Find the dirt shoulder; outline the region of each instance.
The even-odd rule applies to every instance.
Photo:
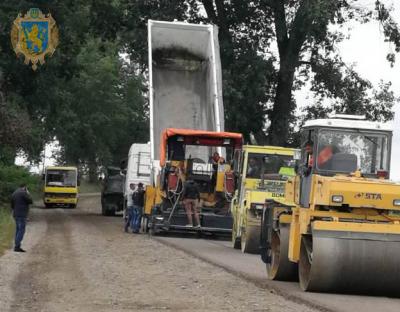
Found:
[[[54,210],[33,209],[24,246],[28,251],[25,255],[8,252],[0,259],[0,305],[3,311],[140,311],[158,311],[163,310],[184,311],[313,311],[306,306],[288,301],[282,297],[258,287],[217,267],[189,255],[181,251],[168,247],[145,235],[126,234],[122,230],[122,221],[120,217],[110,218],[100,216],[99,197],[89,196],[80,198],[80,207],[75,210],[52,209]]]

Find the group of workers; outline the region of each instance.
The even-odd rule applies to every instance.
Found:
[[[145,191],[144,188],[143,183],[138,183],[137,186],[133,183],[130,183],[130,189],[127,198],[127,210],[125,213],[125,232],[129,232],[129,228],[131,228],[132,233],[139,233],[141,226],[141,221],[143,212]]]

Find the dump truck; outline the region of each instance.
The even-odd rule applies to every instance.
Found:
[[[43,195],[43,200],[45,207],[63,206],[66,207],[75,208],[77,204],[78,200],[78,188],[79,184],[78,173],[77,167],[56,166],[50,167],[50,166],[45,168],[43,175],[44,184]]]
[[[168,128],[181,128],[212,131],[224,131],[224,114],[222,98],[222,82],[218,38],[218,27],[211,25],[202,25],[179,22],[169,22],[148,20],[148,50],[150,122],[150,146],[151,182],[154,186],[160,170],[160,145],[162,132]]]
[[[308,120],[304,125],[301,132],[301,157],[296,176],[287,182],[285,192],[286,204],[268,200],[263,211],[260,243],[262,248],[261,257],[266,264],[268,278],[276,280],[290,280],[298,278],[301,288],[306,291],[352,293],[360,293],[373,295],[400,296],[400,185],[389,180],[392,131],[387,124],[368,121],[359,116],[338,115],[325,119]]]
[[[245,145],[242,150],[236,153],[234,171],[238,181],[234,196],[231,202],[231,210],[233,218],[232,239],[232,246],[236,249],[240,249],[245,253],[259,253],[260,239],[261,218],[266,198],[278,201],[284,201],[285,195],[284,195],[286,180],[295,175],[295,162],[293,157],[295,152],[300,152],[292,148],[288,148],[271,146],[265,146]]]
[[[224,132],[224,113],[222,97],[222,81],[218,37],[218,28],[213,25],[203,25],[180,22],[169,22],[148,20],[148,50],[150,122],[150,184],[146,191],[146,200],[144,218],[145,225],[152,213],[152,207],[161,200],[159,191],[156,201],[154,195],[155,190],[160,189],[160,177],[161,171],[160,158],[163,154],[160,149],[164,131],[170,128]],[[198,158],[207,163],[211,149],[207,146],[196,146],[188,145],[185,149],[185,157],[189,159]],[[219,152],[221,156],[225,157],[223,146],[216,146],[214,150]],[[169,159],[173,160],[174,156],[170,155]]]
[[[150,216],[149,221],[149,228],[152,234],[169,231],[189,231],[213,233],[230,233],[232,228],[232,217],[230,211],[230,203],[235,187],[235,177],[231,165],[234,154],[241,150],[243,142],[242,135],[237,133],[171,128],[167,128],[162,132],[160,150],[160,162],[161,170],[155,187],[146,187],[146,202],[145,213]],[[190,180],[198,186],[199,197],[196,203],[199,216],[198,224],[190,224],[185,208],[185,183]],[[211,155],[215,155],[217,148],[222,149],[226,158],[219,157],[218,162],[213,162]]]

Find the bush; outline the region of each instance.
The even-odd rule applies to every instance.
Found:
[[[10,247],[12,239],[14,234],[15,228],[10,209],[0,206],[0,257],[4,252],[4,251]]]
[[[0,203],[9,203],[11,195],[15,190],[22,183],[26,183],[28,188],[32,194],[32,196],[36,196],[40,193],[41,181],[40,176],[31,173],[25,168],[13,165],[11,166],[5,166],[0,164]]]

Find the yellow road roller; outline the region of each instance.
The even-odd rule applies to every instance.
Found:
[[[235,164],[234,168],[235,174],[238,178],[238,181],[234,196],[231,202],[231,210],[233,218],[232,241],[232,246],[236,249],[240,249],[245,253],[259,253],[260,233],[260,222],[265,200],[269,198],[279,201],[285,200],[285,184],[287,179],[295,175],[294,164],[295,166],[294,153],[299,151],[292,148],[288,148],[272,146],[265,146],[245,145],[242,150],[238,150],[235,156]]]
[[[367,121],[360,116],[338,115],[328,119],[307,120],[301,131],[301,158],[296,169],[296,176],[287,182],[285,191],[286,205],[272,200],[267,201],[263,210],[261,222],[262,226],[260,238],[262,259],[266,263],[268,278],[276,280],[292,280],[298,278],[301,288],[306,291],[325,292],[356,293],[376,295],[400,296],[400,185],[388,180],[389,176],[392,131],[387,124]]]

